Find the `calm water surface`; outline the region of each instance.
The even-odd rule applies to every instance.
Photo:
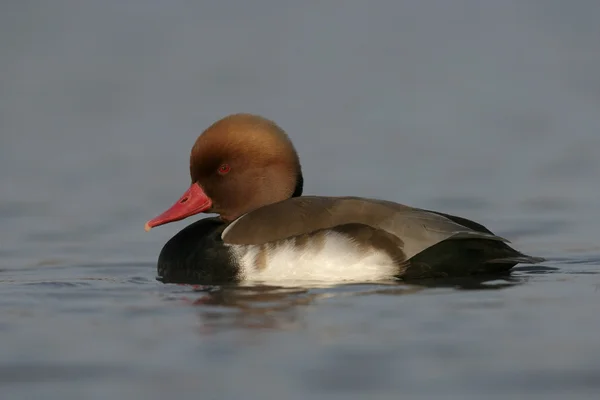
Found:
[[[600,3],[592,1],[380,1],[282,2],[273,0],[197,2],[39,0],[1,3],[0,14],[0,387],[2,399],[200,398],[204,399],[409,398],[423,399],[598,398],[600,391],[600,184],[600,79]],[[527,253],[549,258],[541,267],[518,266],[510,277],[403,285],[392,283],[332,286],[193,288],[156,282],[155,261],[164,242],[191,221],[180,222],[145,233],[142,224],[172,203],[188,185],[188,150],[199,132],[222,115],[242,111],[259,113],[276,120],[292,137],[303,161],[307,193],[379,197],[469,217],[483,223]]]

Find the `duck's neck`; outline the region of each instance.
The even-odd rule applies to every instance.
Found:
[[[253,192],[247,199],[244,206],[234,211],[226,212],[219,214],[222,221],[230,223],[243,215],[260,208],[286,200],[290,198],[301,196],[303,191],[303,177],[301,171],[299,171],[296,178],[292,193],[290,195],[291,185],[284,185],[275,182],[285,181],[285,179],[273,179],[262,182],[260,189]]]
[[[296,185],[293,193],[291,197],[299,197],[302,195],[303,189],[303,176],[301,171],[299,171],[297,177],[296,181]]]

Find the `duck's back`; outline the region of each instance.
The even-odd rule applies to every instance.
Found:
[[[400,204],[387,201],[354,197],[332,197],[304,196],[289,199],[257,209],[237,219],[224,230],[222,237],[226,244],[263,244],[327,229],[349,225],[366,226],[383,231],[397,238],[401,243],[401,247],[406,259],[411,258],[422,251],[444,240],[453,239],[481,239],[506,242],[503,238],[496,236],[480,224],[462,218],[410,207]],[[353,235],[348,230],[347,235]]]

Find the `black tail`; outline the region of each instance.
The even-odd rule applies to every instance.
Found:
[[[402,276],[405,280],[435,277],[466,276],[480,274],[486,274],[505,273],[519,263],[533,264],[543,262],[543,258],[530,256],[520,253],[502,241],[475,239],[456,239],[443,241],[425,250],[408,260],[409,265]]]

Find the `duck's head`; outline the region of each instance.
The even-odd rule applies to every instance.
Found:
[[[147,222],[145,226],[145,230],[201,213],[216,213],[225,221],[231,221],[248,212],[263,206],[285,200],[302,194],[303,180],[299,158],[291,142],[283,130],[273,122],[257,115],[245,114],[234,114],[217,121],[203,132],[197,139],[191,151],[190,162],[191,185],[176,203],[163,213]]]

